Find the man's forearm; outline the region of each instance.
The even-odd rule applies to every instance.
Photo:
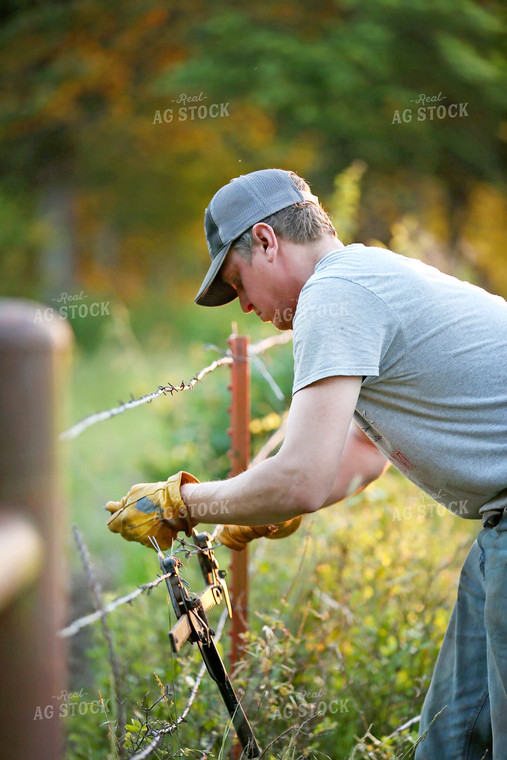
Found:
[[[260,525],[282,522],[311,510],[314,506],[311,499],[306,497],[308,490],[308,478],[299,468],[288,465],[277,455],[228,480],[184,485],[181,490],[182,497],[193,521],[197,522],[246,525]]]

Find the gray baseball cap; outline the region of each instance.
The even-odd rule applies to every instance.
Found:
[[[277,169],[265,169],[246,174],[232,180],[215,194],[205,212],[204,221],[205,234],[211,260],[211,265],[195,299],[196,304],[207,306],[216,306],[225,304],[235,299],[237,294],[235,289],[223,281],[220,275],[220,269],[233,242],[248,229],[272,214],[294,204],[309,201],[318,204],[318,199],[310,193],[299,190],[294,183],[288,171]]]

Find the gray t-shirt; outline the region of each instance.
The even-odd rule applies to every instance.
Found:
[[[301,291],[293,324],[295,374],[293,393],[323,377],[359,374],[363,379],[354,418],[364,432],[402,473],[450,510],[467,518],[479,518],[479,509],[507,487],[507,303],[480,288],[461,281],[419,261],[379,248],[354,244],[325,255]],[[507,506],[507,497],[500,499],[500,506]]]

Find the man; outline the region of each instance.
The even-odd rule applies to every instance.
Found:
[[[254,311],[263,321],[271,321],[279,330],[293,329],[295,378],[285,441],[276,455],[228,481],[199,483],[189,473],[178,473],[164,483],[135,485],[121,501],[108,503],[110,529],[147,544],[151,534],[168,545],[179,529],[189,531],[196,522],[224,523],[218,536],[226,545],[239,549],[255,535],[283,536],[298,526],[298,516],[331,505],[375,480],[390,462],[424,490],[464,518],[483,520],[484,526],[463,567],[458,597],[423,710],[421,733],[430,728],[418,749],[417,760],[481,758],[489,751],[496,760],[507,757],[507,335],[507,304],[500,298],[421,263],[386,250],[355,244],[343,247],[329,219],[305,182],[293,173],[271,168],[237,178],[217,192],[205,213],[205,231],[212,263],[196,298],[198,305],[217,306],[238,298],[244,312]]]

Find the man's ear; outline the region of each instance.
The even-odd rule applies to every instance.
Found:
[[[271,226],[263,222],[258,222],[252,228],[252,234],[256,244],[261,246],[270,261],[275,258],[278,250],[278,242],[276,234]]]

